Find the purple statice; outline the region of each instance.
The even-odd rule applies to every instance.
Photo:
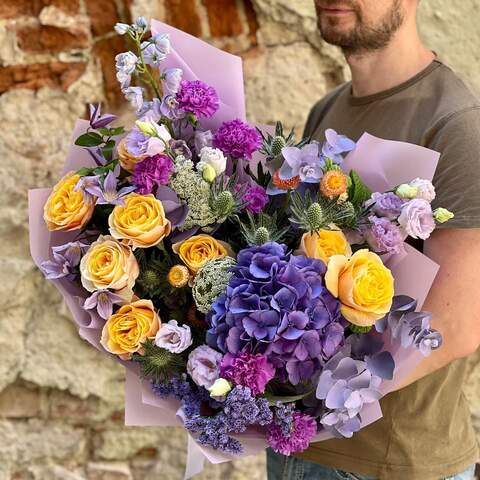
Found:
[[[322,147],[322,152],[323,156],[330,159],[335,163],[341,163],[343,160],[342,154],[350,151],[354,149],[356,145],[352,140],[347,137],[343,135],[338,134],[335,130],[331,129],[327,129],[325,132],[325,137],[326,139]]]
[[[158,185],[165,185],[169,182],[170,175],[173,169],[173,162],[169,156],[162,154],[158,154],[153,156],[148,157],[141,161],[136,163],[134,167],[133,178],[132,182],[136,187],[137,192],[142,195],[153,193]]]
[[[196,117],[201,118],[201,117],[208,118],[214,115],[219,108],[219,99],[217,93],[214,88],[199,80],[191,81],[183,80],[180,84],[180,89],[176,96],[179,108],[185,112],[194,114]]]
[[[293,414],[295,410],[295,403],[282,404],[281,402],[277,402],[274,408],[274,414],[273,423],[279,427],[281,431],[284,436],[289,436],[293,428],[293,423],[294,419]]]
[[[68,280],[73,280],[78,274],[78,267],[82,255],[89,246],[89,245],[79,241],[74,241],[62,245],[51,247],[53,259],[44,261],[41,264],[40,268],[46,278],[50,280],[62,278],[66,278]]]
[[[287,254],[286,247],[275,242],[269,242],[263,245],[246,248],[238,253],[236,266],[231,269],[233,273],[225,293],[218,297],[207,316],[209,327],[207,338],[209,344],[223,352],[228,352],[234,355],[243,350],[264,354],[277,370],[277,376],[294,384],[309,380],[320,367],[321,360],[326,360],[336,353],[343,343],[345,326],[340,313],[340,304],[324,286],[325,264],[319,260]]]
[[[113,171],[109,171],[105,178],[97,184],[95,184],[84,186],[84,191],[88,192],[88,193],[97,197],[96,204],[124,205],[124,197],[128,194],[135,190],[136,186],[129,186],[123,187],[119,190],[117,190],[117,177]]]
[[[126,300],[119,295],[109,290],[104,289],[94,291],[88,298],[86,298],[83,304],[83,308],[88,311],[90,310],[95,311],[102,319],[106,320],[112,315],[113,311],[113,305],[122,303]]]
[[[221,149],[225,154],[237,159],[242,158],[251,159],[253,153],[261,147],[261,136],[256,129],[250,126],[239,119],[223,122],[214,135],[213,140],[213,147]]]
[[[279,174],[280,179],[287,180],[299,176],[301,182],[312,183],[318,183],[323,175],[323,171],[324,161],[321,156],[318,142],[313,142],[305,145],[301,148],[293,146],[283,147],[282,152],[285,161],[280,169]]]
[[[248,185],[242,198],[242,202],[245,202],[246,206],[245,205],[246,210],[254,214],[260,214],[269,201],[269,197],[266,192],[264,188],[256,184],[252,184]]]
[[[228,353],[223,357],[220,366],[220,373],[222,377],[233,382],[234,384],[249,387],[253,395],[257,395],[263,393],[266,385],[275,375],[275,369],[265,356],[261,354],[253,354],[246,352],[240,352],[235,355]]]
[[[310,442],[317,433],[317,424],[314,418],[296,410],[292,415],[292,421],[290,425],[290,430],[286,435],[284,425],[274,422],[269,425],[267,429],[267,440],[270,447],[276,452],[285,455],[303,451],[308,448]]]
[[[402,207],[405,201],[398,196],[392,192],[388,192],[384,193],[374,192],[369,200],[365,204],[366,208],[367,207],[371,206],[371,211],[376,215],[380,217],[385,217],[391,220],[398,218],[401,212]]]
[[[385,217],[377,217],[373,215],[368,217],[369,224],[364,231],[364,236],[372,250],[378,253],[395,253],[395,254],[404,252],[404,241],[402,233],[398,226]]]

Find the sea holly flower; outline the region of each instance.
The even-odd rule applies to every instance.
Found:
[[[335,163],[341,163],[343,160],[342,153],[348,152],[354,149],[356,145],[352,140],[347,137],[343,135],[338,134],[335,130],[331,129],[326,129],[325,134],[326,140],[322,146],[322,152],[323,156],[330,159]]]
[[[97,197],[97,204],[125,205],[123,197],[136,189],[136,186],[131,186],[123,187],[117,191],[117,177],[113,171],[109,171],[103,182],[97,185],[91,185],[85,188],[86,191]]]
[[[63,245],[52,247],[53,260],[49,260],[42,262],[41,269],[47,279],[51,280],[54,279],[65,278],[72,280],[77,274],[77,266],[79,265],[82,253],[84,253],[89,246],[88,244],[78,241],[74,242],[70,242]]]
[[[313,142],[301,148],[292,146],[282,148],[282,154],[285,160],[279,171],[279,178],[282,180],[288,180],[298,176],[301,182],[312,183],[318,183],[323,175],[322,167],[324,163],[320,156],[319,146],[317,142]]]
[[[106,320],[112,316],[113,310],[113,304],[120,304],[125,302],[125,298],[118,294],[106,289],[101,289],[93,292],[84,302],[83,307],[86,310],[96,310],[98,314],[102,319]]]

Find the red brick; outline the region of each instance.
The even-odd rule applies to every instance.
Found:
[[[70,15],[76,15],[79,11],[80,5],[78,0],[40,0],[41,3],[43,3],[43,6],[53,6],[61,10]],[[36,0],[31,0],[34,1]]]
[[[85,72],[86,67],[86,63],[79,62],[73,63],[54,62],[52,63],[8,66],[0,69],[0,94],[12,89],[21,88],[36,90],[43,87],[60,88],[67,90],[69,86]]]
[[[115,0],[86,0],[86,7],[91,23],[92,34],[95,36],[99,36],[114,31],[115,24],[120,21]]]
[[[56,7],[68,14],[73,15],[77,14],[79,11],[79,0],[0,0],[0,18],[6,19],[10,19],[22,16],[38,16],[43,7],[52,5]]]
[[[123,95],[121,92],[116,76],[115,65],[115,56],[119,53],[126,51],[127,47],[124,40],[124,37],[116,36],[103,39],[95,43],[93,49],[93,53],[100,62],[103,76],[105,91],[105,95],[107,100],[107,104],[109,108],[117,107],[124,102]]]
[[[195,36],[202,36],[202,31],[201,22],[196,8],[196,4],[195,0],[166,0],[165,5],[165,9],[167,13],[167,23],[175,27]]]
[[[258,45],[257,37],[257,33],[259,26],[256,14],[251,0],[244,0],[244,8],[246,16],[249,29],[249,38],[250,42],[254,45]]]
[[[56,53],[67,50],[77,48],[85,48],[89,46],[89,34],[84,30],[78,30],[74,32],[57,27],[51,26],[36,25],[32,26],[24,26],[17,29],[17,38],[19,47],[26,52],[39,53]]]
[[[204,0],[203,2],[207,10],[208,17],[211,35],[215,37],[233,36],[243,34],[243,29],[237,6],[236,0]]]

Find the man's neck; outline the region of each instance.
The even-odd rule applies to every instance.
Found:
[[[388,46],[380,50],[364,53],[347,55],[346,58],[352,73],[352,89],[353,95],[358,97],[370,95],[392,88],[410,79],[429,65],[435,57],[434,53],[423,45],[415,29],[414,34],[400,29],[392,39]]]

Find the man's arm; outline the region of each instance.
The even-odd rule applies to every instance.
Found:
[[[425,243],[424,253],[440,265],[440,270],[422,309],[432,313],[432,326],[442,334],[444,342],[440,348],[434,351],[419,364],[411,374],[397,389],[402,388],[443,367],[455,360],[469,355],[475,352],[480,345],[480,229],[442,229],[435,231]]]

